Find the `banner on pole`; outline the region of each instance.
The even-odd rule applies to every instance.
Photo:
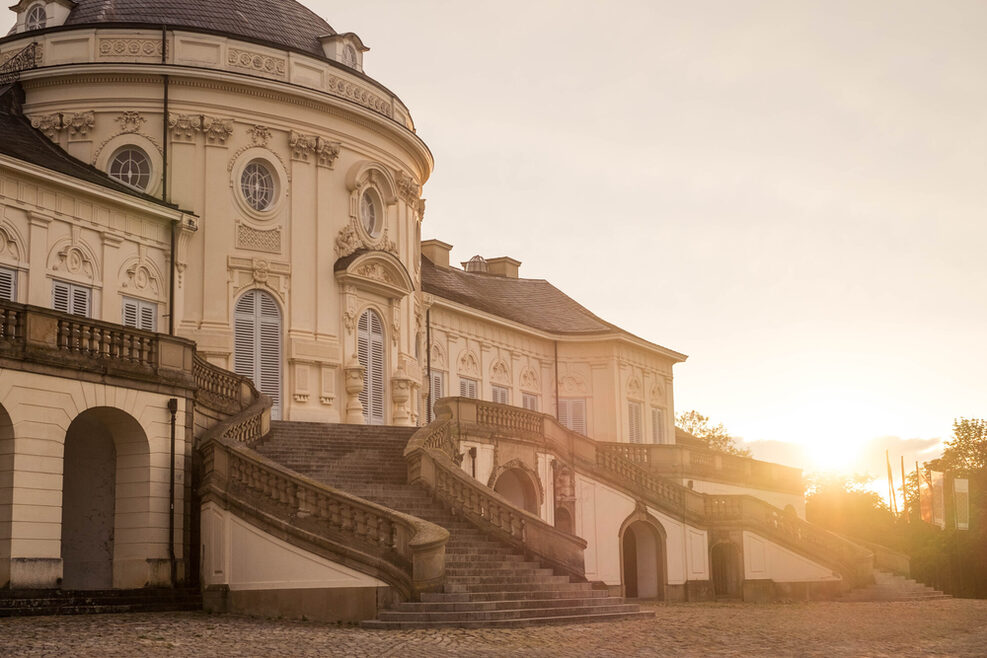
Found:
[[[931,471],[932,491],[932,523],[941,529],[945,529],[945,478],[943,472]]]
[[[964,478],[960,479],[953,479],[954,498],[956,517],[956,529],[961,530],[969,530],[969,480]]]

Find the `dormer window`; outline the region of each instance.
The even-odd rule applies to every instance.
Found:
[[[47,24],[47,14],[44,4],[33,4],[28,10],[25,19],[25,29],[29,31],[44,29]]]
[[[358,57],[355,48],[348,44],[343,50],[342,57],[342,63],[347,66],[354,69],[358,67]]]

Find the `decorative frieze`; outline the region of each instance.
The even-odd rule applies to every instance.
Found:
[[[98,53],[101,58],[123,57],[134,58],[134,57],[160,59],[162,52],[162,43],[160,39],[116,38],[99,38],[97,47]]]
[[[286,60],[283,58],[270,56],[255,52],[230,47],[227,52],[227,64],[232,67],[275,77],[284,78],[286,73]]]
[[[31,123],[34,128],[39,130],[50,140],[55,141],[59,132],[63,129],[62,116],[59,112],[46,115],[31,117]]]
[[[206,116],[202,116],[202,130],[206,137],[207,144],[225,145],[228,138],[232,135],[234,124],[232,119],[215,118]]]
[[[272,132],[267,126],[261,125],[254,125],[247,129],[247,131],[254,146],[266,147],[272,136]]]
[[[202,131],[203,116],[196,114],[169,114],[169,128],[172,132],[173,139],[177,141],[183,141],[190,142],[194,140],[196,134]]]
[[[118,116],[116,120],[121,125],[121,133],[138,133],[146,120],[139,112],[133,111],[125,111]]]
[[[396,244],[388,238],[386,226],[378,238],[369,240],[364,237],[364,233],[357,228],[354,221],[344,227],[337,236],[335,242],[335,251],[337,258],[343,258],[362,248],[385,251],[394,255],[398,255]]]
[[[230,256],[228,260],[228,268],[230,272],[235,295],[245,288],[259,285],[273,291],[283,302],[286,298],[289,286],[290,272],[290,265],[286,263],[270,261],[263,259],[234,257]]]
[[[66,121],[63,116],[64,125],[68,128],[70,138],[81,139],[87,137],[90,130],[94,129],[95,121],[95,113],[91,111],[86,112],[76,113],[70,115]]]
[[[330,93],[348,99],[383,115],[388,117],[392,116],[390,102],[359,85],[339,77],[328,75],[327,88]]]
[[[95,113],[90,111],[75,113],[53,113],[31,117],[31,123],[33,127],[39,130],[52,141],[56,141],[59,133],[63,130],[67,130],[70,138],[79,139],[85,138],[95,125]]]
[[[281,253],[282,249],[282,230],[280,226],[269,230],[259,230],[239,222],[237,223],[236,244],[237,247],[243,249],[273,253]]]

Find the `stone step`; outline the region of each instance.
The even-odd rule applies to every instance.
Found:
[[[201,593],[196,589],[173,589],[72,591],[50,590],[24,590],[6,591],[0,594],[0,617],[37,615],[94,614],[99,613],[146,612],[182,610],[200,610],[202,606]]]
[[[525,575],[535,576],[542,575],[554,575],[553,569],[549,568],[531,567],[505,568],[489,568],[449,567],[447,561],[446,572],[447,577],[470,576],[507,578],[518,574]]]
[[[475,574],[452,576],[447,575],[447,583],[459,586],[491,585],[498,584],[514,586],[521,585],[543,585],[572,584],[567,576],[557,576],[553,574],[541,575],[518,573],[514,573],[507,575],[475,575]]]
[[[393,604],[393,609],[397,611],[411,612],[415,611],[438,612],[446,612],[484,610],[507,610],[517,608],[533,608],[580,607],[603,606],[624,601],[614,597],[595,596],[591,597],[535,598],[522,599],[520,598],[495,600],[453,601],[407,602]]]
[[[622,612],[631,613],[640,611],[638,604],[614,603],[609,605],[552,607],[519,607],[497,610],[467,610],[438,612],[434,611],[382,611],[377,618],[382,621],[410,622],[433,621],[474,621],[508,619],[518,619],[563,616],[591,616]]]
[[[470,621],[394,622],[375,620],[364,621],[360,624],[365,628],[374,629],[452,628],[517,628],[540,625],[549,625],[616,621],[654,618],[654,611],[639,611],[635,612],[620,612],[604,614],[591,614],[581,615],[536,617],[519,619],[483,620]]]
[[[596,598],[609,598],[609,592],[605,590],[571,590],[543,589],[504,591],[422,593],[422,602],[427,603],[456,602],[455,603],[520,600],[531,600],[542,599],[546,600],[561,599]]]

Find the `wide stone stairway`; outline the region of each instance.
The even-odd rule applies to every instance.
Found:
[[[874,569],[875,583],[867,587],[851,590],[837,600],[848,602],[881,601],[915,601],[945,599],[952,597],[940,591],[911,579],[888,572]]]
[[[424,593],[420,602],[399,603],[363,625],[372,628],[471,627],[513,627],[541,624],[602,621],[653,616],[653,612],[644,610],[586,582],[573,582],[568,575],[558,575],[477,529],[473,524],[450,513],[421,488],[407,484],[407,467],[402,453],[415,428],[286,422],[273,422],[271,433],[255,447],[261,454],[307,476],[373,502],[433,522],[449,530],[450,536],[446,549],[446,582],[443,593]]]

